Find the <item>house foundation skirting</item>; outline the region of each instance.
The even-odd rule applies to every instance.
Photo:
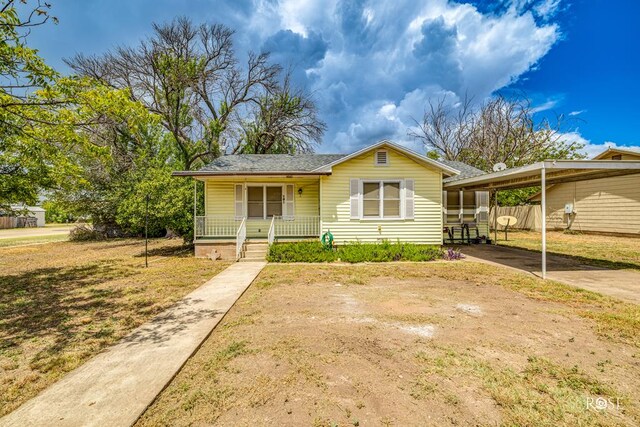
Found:
[[[195,240],[195,256],[202,258],[210,258],[212,253],[217,252],[220,256],[220,260],[230,260],[232,261],[236,260],[236,244],[235,240],[230,241],[228,240],[223,241],[209,240]]]

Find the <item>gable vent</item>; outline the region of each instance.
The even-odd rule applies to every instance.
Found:
[[[378,165],[388,165],[388,152],[385,150],[377,150],[375,154],[375,164]]]

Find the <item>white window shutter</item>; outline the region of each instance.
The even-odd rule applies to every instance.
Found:
[[[405,191],[405,219],[414,219],[415,209],[415,202],[414,191],[415,183],[414,179],[405,179],[404,183]]]
[[[244,188],[243,184],[235,184],[234,188],[235,200],[235,220],[242,220],[244,217],[244,202],[243,198]]]
[[[287,184],[285,190],[283,218],[287,220],[294,220],[294,184]]]
[[[446,216],[447,212],[447,191],[442,191],[442,200],[443,212]]]
[[[489,210],[489,192],[485,191],[476,191],[476,220],[479,222],[488,222]]]
[[[351,219],[360,219],[360,180],[356,178],[350,180],[350,215]]]

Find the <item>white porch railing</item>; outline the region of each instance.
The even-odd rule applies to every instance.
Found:
[[[246,240],[246,219],[243,219],[241,222],[236,234],[236,260],[239,260],[241,257],[244,244]]]
[[[195,223],[195,238],[202,237],[224,237],[235,238],[239,226],[242,220],[231,217],[203,216],[197,216]]]
[[[276,216],[273,221],[274,227],[274,237],[320,237],[320,216],[296,216],[293,218],[284,218],[281,216]]]
[[[269,245],[273,244],[275,240],[275,222],[276,218],[274,217],[273,216],[269,227],[267,239]]]
[[[243,233],[242,244],[246,240],[247,232],[247,228],[252,229],[246,225],[251,224],[252,219],[236,219],[235,217],[197,216],[195,222],[195,239],[208,238],[237,240],[239,233]],[[320,236],[320,216],[296,216],[292,218],[285,218],[281,216],[274,216],[270,221],[268,231],[266,234],[267,239],[270,245],[278,238],[307,238]]]

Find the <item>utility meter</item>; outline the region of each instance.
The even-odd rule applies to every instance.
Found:
[[[566,205],[565,203],[564,212],[566,214],[570,214],[574,213],[573,204],[571,203],[567,203]]]

